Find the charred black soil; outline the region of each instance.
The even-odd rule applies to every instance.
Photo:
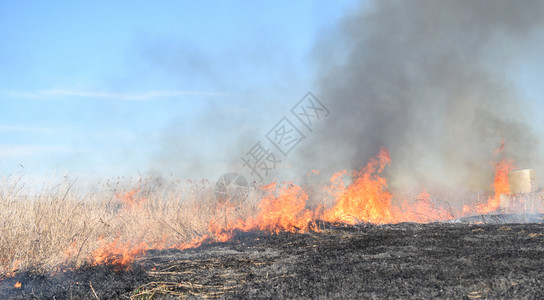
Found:
[[[238,233],[229,243],[214,243],[183,251],[174,250],[150,251],[127,271],[122,271],[110,266],[85,266],[75,270],[66,270],[53,275],[41,276],[28,272],[21,272],[0,282],[0,299],[111,299],[230,298],[234,299],[305,298],[363,298],[432,299],[441,298],[472,299],[487,298],[544,298],[544,224],[454,224],[450,223],[418,224],[405,223],[396,225],[374,226],[331,227],[319,233],[296,234]],[[16,282],[22,283],[20,288],[13,287]]]

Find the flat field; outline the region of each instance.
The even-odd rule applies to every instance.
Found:
[[[30,272],[21,272],[1,282],[0,297],[18,299],[174,299],[178,298],[281,299],[351,298],[356,299],[431,299],[444,298],[467,299],[503,298],[510,299],[536,299],[544,297],[544,225],[534,223],[526,224],[467,224],[438,223],[425,224],[403,223],[394,225],[381,225],[334,226],[322,223],[323,231],[301,234],[285,233],[273,234],[261,232],[238,232],[229,242],[204,244],[198,248],[183,250],[150,250],[127,270],[104,265],[94,266],[82,265],[75,269],[64,269],[53,275],[35,275]],[[20,289],[13,286],[18,282],[22,283]]]

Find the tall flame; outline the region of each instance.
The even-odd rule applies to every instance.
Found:
[[[390,163],[390,158],[388,150],[383,147],[377,157],[370,160],[367,165],[360,172],[355,172],[352,184],[348,185],[346,188],[341,180],[341,175],[345,174],[345,171],[335,174],[331,179],[333,187],[332,193],[337,196],[335,205],[330,209],[326,210],[323,217],[324,221],[339,222],[350,224],[356,224],[362,222],[368,222],[380,224],[392,222],[394,218],[391,211],[391,203],[392,195],[387,189],[387,180],[380,176],[386,165]]]
[[[487,203],[479,205],[476,208],[478,213],[485,214],[497,210],[501,205],[500,198],[501,194],[510,194],[509,178],[509,174],[515,167],[513,159],[507,158],[504,157],[497,161],[497,157],[500,155],[504,148],[504,140],[498,149],[496,149],[494,153],[495,159],[492,164],[493,164],[495,170],[494,181],[492,186],[494,190],[494,196],[488,198]]]

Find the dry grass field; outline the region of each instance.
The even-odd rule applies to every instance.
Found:
[[[300,186],[290,183],[274,183],[259,187],[250,187],[247,200],[239,205],[216,200],[214,182],[150,178],[121,178],[96,185],[91,189],[77,189],[74,181],[65,178],[61,183],[45,185],[40,189],[30,188],[21,177],[3,177],[0,186],[0,296],[17,299],[79,296],[112,299],[146,299],[159,295],[176,296],[251,298],[257,297],[288,298],[293,294],[310,297],[406,296],[406,277],[423,267],[433,271],[448,254],[453,263],[429,282],[423,272],[413,284],[430,290],[432,295],[440,296],[442,291],[435,288],[437,279],[440,286],[450,286],[442,278],[445,271],[461,266],[471,276],[472,264],[479,263],[491,248],[502,261],[500,282],[505,281],[503,265],[517,264],[516,279],[525,282],[542,262],[539,258],[542,250],[542,225],[518,226],[515,235],[511,228],[504,234],[502,225],[517,223],[542,223],[542,211],[530,218],[527,212],[504,214],[500,209],[499,196],[503,186],[495,184],[495,191],[468,205],[458,200],[465,198],[454,194],[422,192],[416,195],[393,195],[381,173],[389,157],[379,156],[344,182],[345,171],[335,174],[329,183],[322,186]],[[371,289],[338,288],[322,283],[329,269],[344,268],[334,278],[351,280],[355,287],[377,265],[361,260],[362,273],[355,273],[338,257],[356,255],[366,258],[369,252],[377,253],[378,265],[385,263],[389,257],[395,258],[387,272],[381,273]],[[541,294],[541,290],[531,283],[515,291],[501,284],[496,294],[477,290],[479,294],[499,295]],[[459,289],[467,283],[458,279],[445,295],[454,296],[470,295],[471,290]],[[475,242],[473,235],[484,229],[472,226],[491,223],[490,231]],[[406,263],[410,270],[399,279],[395,270],[399,263]],[[498,266],[487,264],[477,276],[480,281]],[[387,283],[397,279],[398,293],[388,294]],[[398,260],[396,255],[408,251],[415,252],[412,256]],[[254,258],[262,255],[264,260],[251,267]],[[346,237],[342,232],[346,228],[357,233]],[[495,176],[495,182],[509,182],[502,176]],[[460,240],[457,246],[450,248],[452,238]],[[429,266],[425,259],[431,256],[437,258]],[[221,256],[214,256],[215,247],[220,247]],[[470,253],[478,247],[481,251],[475,257]],[[274,288],[280,294],[265,294]],[[250,247],[259,244],[254,254]],[[465,265],[466,257],[475,258]],[[530,252],[519,251],[529,246]],[[282,282],[279,290],[275,280]],[[449,204],[458,202],[457,209]],[[288,260],[276,260],[278,255]],[[291,268],[296,261],[299,267]]]
[[[225,218],[247,213],[255,207],[247,205],[242,209],[230,209],[228,215],[218,209],[213,192],[213,183],[206,181],[194,182],[190,181],[163,183],[153,179],[125,180],[125,184],[118,181],[105,183],[98,189],[84,193],[74,190],[73,183],[67,182],[47,187],[31,194],[22,182],[21,178],[7,177],[0,182],[0,262],[0,273],[2,277],[11,275],[18,270],[29,269],[46,273],[54,272],[58,264],[77,266],[89,261],[101,259],[96,249],[108,249],[118,251],[144,250],[148,248],[172,248],[208,234],[208,224],[216,222],[226,222]]]
[[[0,277],[8,277],[18,270],[31,269],[36,272],[54,273],[58,265],[80,266],[84,263],[118,265],[129,265],[135,257],[143,255],[147,249],[187,249],[200,244],[208,237],[220,242],[228,241],[235,231],[249,231],[258,230],[277,233],[282,231],[304,233],[314,229],[311,224],[320,221],[355,225],[362,223],[385,224],[408,222],[424,223],[450,220],[470,212],[485,213],[499,209],[499,195],[508,191],[508,175],[510,164],[496,163],[495,194],[474,205],[454,208],[449,204],[460,202],[449,195],[430,195],[425,189],[417,195],[393,195],[382,172],[390,160],[388,150],[383,147],[379,154],[357,172],[340,171],[331,177],[330,182],[318,187],[299,186],[289,183],[274,183],[260,187],[250,187],[247,199],[243,204],[234,206],[230,203],[219,203],[215,196],[215,183],[207,180],[195,181],[182,181],[171,178],[119,178],[82,190],[75,188],[75,182],[66,178],[59,183],[46,184],[40,189],[27,185],[23,177],[9,176],[0,178]]]

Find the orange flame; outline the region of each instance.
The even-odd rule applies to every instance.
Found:
[[[477,212],[483,214],[491,212],[497,210],[500,206],[500,194],[509,194],[510,192],[509,179],[508,175],[515,167],[513,160],[508,158],[503,158],[499,161],[494,161],[493,163],[495,170],[494,182],[492,186],[494,190],[494,196],[488,198],[487,203],[479,205],[476,208]],[[504,140],[498,149],[495,150],[494,157],[498,156],[504,149]]]
[[[451,219],[454,217],[454,214],[449,207],[447,209],[438,205],[432,198],[430,194],[424,189],[416,198],[415,202],[409,204],[407,203],[403,203],[404,221],[410,221],[414,222],[425,223]]]
[[[18,282],[14,284],[14,287],[19,289],[19,288],[23,287],[22,286],[21,282]]]
[[[341,175],[345,174],[345,171],[335,174],[331,179],[333,185],[333,189],[332,193],[336,196],[336,203],[332,208],[325,211],[323,220],[333,222],[341,222],[349,224],[355,224],[363,221],[380,224],[392,222],[394,219],[391,209],[391,201],[392,195],[387,189],[387,180],[380,176],[386,166],[391,160],[387,149],[382,148],[377,157],[369,161],[366,167],[359,172],[355,172],[353,183],[346,188],[340,178]]]
[[[471,211],[471,210],[470,206],[465,204],[464,206],[463,204],[462,212],[461,216],[465,216],[469,214]]]
[[[307,232],[309,229],[309,224],[314,218],[314,213],[305,208],[308,197],[301,187],[291,184],[278,187],[277,183],[272,183],[262,188],[267,193],[258,205],[259,211],[257,216],[244,219],[239,219],[231,225],[228,224],[223,227],[219,226],[215,223],[210,224],[210,231],[217,237],[219,241],[224,241],[229,240],[235,230],[243,231],[259,230],[277,233],[282,231],[291,232]]]
[[[201,237],[197,237],[193,239],[189,242],[187,243],[183,243],[179,245],[172,247],[179,250],[183,250],[193,248],[199,247],[208,237],[209,236],[205,235]]]
[[[166,236],[163,236],[162,240],[151,244],[143,242],[137,243],[128,242],[122,243],[117,239],[108,243],[101,239],[101,246],[94,250],[91,255],[91,265],[98,265],[103,264],[116,266],[118,271],[123,269],[128,270],[133,261],[144,255],[147,250],[154,249],[160,250],[165,248],[165,242]],[[182,249],[199,246],[195,244],[187,244],[190,245]]]
[[[406,200],[401,206],[393,204],[393,196],[387,185],[387,180],[383,176],[384,170],[391,160],[388,150],[383,147],[377,156],[369,160],[365,167],[352,173],[351,183],[345,185],[343,178],[348,172],[344,170],[332,175],[328,191],[335,201],[328,209],[322,204],[312,211],[307,207],[308,195],[302,187],[289,183],[283,184],[273,183],[262,187],[264,194],[258,205],[257,215],[231,220],[227,219],[236,208],[221,206],[217,207],[217,215],[222,215],[208,224],[210,234],[195,238],[189,242],[170,247],[182,250],[197,247],[206,242],[224,242],[230,240],[237,231],[246,231],[259,230],[273,233],[286,232],[306,232],[316,229],[312,226],[318,220],[336,223],[355,224],[363,222],[378,224],[395,223],[409,221],[422,223],[450,219],[454,217],[451,207],[446,209],[437,204],[425,189],[409,204]],[[145,243],[121,243],[117,240],[109,243],[103,242],[101,246],[92,253],[92,264],[109,264],[121,267],[129,266],[137,257],[143,255],[147,250],[158,246]],[[483,213],[495,210],[500,206],[500,193],[509,193],[508,174],[513,168],[512,160],[503,159],[494,163],[496,169],[494,184],[495,196],[489,198],[488,202],[476,208]],[[141,209],[143,199],[137,198],[138,188],[118,197],[128,209]],[[463,215],[470,212],[471,208],[465,204],[462,211]],[[496,153],[502,152],[503,143]],[[318,170],[312,172],[318,175]]]
[[[284,231],[293,232],[304,232],[308,230],[308,224],[313,218],[312,212],[305,208],[308,197],[301,187],[290,184],[286,186],[277,188],[277,184],[273,183],[263,188],[268,193],[262,200],[259,205],[260,213],[254,218],[249,218],[243,225],[242,230],[247,230],[256,229],[265,231],[276,232]],[[275,194],[276,190],[279,192],[277,196]]]
[[[103,241],[101,247],[97,248],[92,254],[92,265],[104,264],[117,266],[121,268],[128,266],[138,257],[144,254],[146,250],[150,249],[151,247],[145,243],[139,243],[134,245],[129,242],[125,243],[121,243],[117,240],[113,241],[114,242],[107,243]]]
[[[123,193],[117,194],[116,197],[118,199],[123,203],[124,207],[124,209],[130,210],[134,210],[140,208],[145,200],[144,198],[140,197],[138,197],[138,193],[140,192],[140,188]]]

